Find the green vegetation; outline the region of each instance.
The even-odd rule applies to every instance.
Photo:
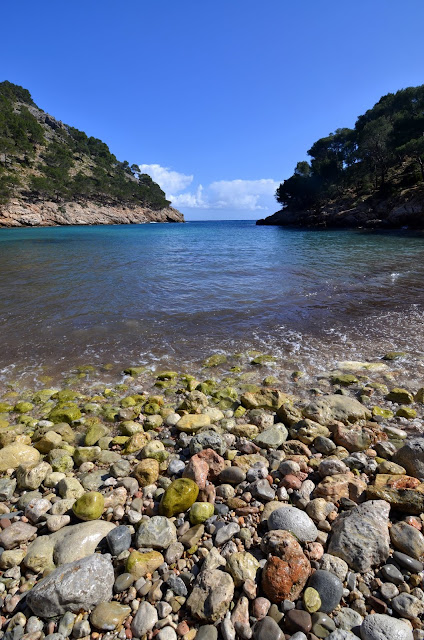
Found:
[[[354,128],[339,129],[314,143],[308,153],[311,160],[298,163],[293,175],[279,186],[276,192],[276,200],[286,209],[292,212],[310,210],[317,215],[330,205],[343,200],[354,206],[370,198],[379,201],[398,196],[408,189],[418,189],[424,180],[424,85],[417,87],[411,87],[383,97],[374,107],[358,118]]]
[[[37,107],[26,89],[6,81],[0,84],[0,203],[6,203],[14,194],[28,200],[78,201],[83,202],[90,200],[102,204],[123,204],[148,207],[157,210],[169,205],[162,190],[148,175],[139,173],[139,167],[134,164],[130,166],[127,161],[119,162],[105,143],[73,127],[65,125],[46,114]]]

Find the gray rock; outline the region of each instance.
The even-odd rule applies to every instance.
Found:
[[[301,542],[314,542],[318,536],[318,531],[312,519],[303,511],[295,507],[282,507],[272,512],[268,519],[268,528],[271,530],[279,529],[289,531]]]
[[[18,547],[23,542],[27,542],[33,535],[37,533],[37,528],[31,525],[21,521],[17,521],[5,529],[0,534],[0,546],[6,549],[12,549]]]
[[[109,555],[95,554],[60,567],[36,584],[27,595],[27,604],[35,615],[45,618],[49,618],[64,614],[68,611],[77,612],[81,609],[88,610],[101,602],[106,602],[111,599],[114,580],[114,572],[112,563]]]
[[[170,626],[166,626],[160,630],[157,636],[158,640],[177,640],[177,635],[175,630]]]
[[[386,564],[381,568],[381,572],[384,578],[390,582],[396,585],[401,584],[404,580],[403,575],[395,565],[391,564]]]
[[[411,557],[406,554],[396,551],[393,554],[393,559],[401,566],[405,568],[412,573],[418,573],[424,570],[424,564],[421,562]]]
[[[81,483],[84,488],[88,491],[96,491],[103,485],[105,481],[110,475],[101,469],[98,469],[93,471],[82,474],[80,478]]]
[[[342,607],[335,618],[336,625],[343,630],[350,631],[354,627],[359,627],[363,620],[362,616],[356,611],[352,609],[347,607]]]
[[[142,601],[131,624],[131,629],[134,637],[142,638],[145,634],[153,629],[158,619],[158,614],[156,608],[146,601]]]
[[[186,597],[188,593],[187,587],[182,579],[178,576],[174,574],[170,574],[169,578],[167,582],[169,588],[173,591],[175,595]]]
[[[412,630],[405,622],[384,614],[372,614],[367,616],[361,626],[360,631],[362,640],[413,640],[413,635]]]
[[[263,619],[256,622],[253,628],[253,636],[254,640],[282,640],[284,637],[282,630],[274,619],[269,616],[265,616]]]
[[[405,468],[407,474],[424,480],[424,438],[420,437],[409,440],[397,451],[393,457],[393,461]]]
[[[336,629],[338,630],[335,630],[327,636],[326,640],[358,640],[358,636],[347,630],[340,629]]]
[[[182,556],[184,552],[184,546],[178,542],[173,543],[167,548],[165,556],[165,561],[169,564],[173,564],[177,562]]]
[[[230,575],[219,570],[202,571],[198,576],[194,584],[192,592],[187,600],[187,604],[192,613],[197,618],[209,622],[216,622],[224,617],[233,599],[234,593],[234,584]]]
[[[411,594],[405,593],[401,593],[394,598],[391,602],[392,607],[396,612],[400,616],[407,619],[412,619],[417,618],[424,613],[424,603],[416,597]]]
[[[288,432],[285,426],[281,424],[282,425],[275,425],[268,428],[261,432],[254,440],[255,444],[262,448],[267,449],[277,449],[286,441],[288,436]]]
[[[230,523],[227,525],[225,525],[218,530],[215,537],[215,545],[220,546],[224,544],[230,540],[234,535],[240,531],[240,526],[236,523]]]
[[[166,549],[173,543],[177,541],[177,531],[175,526],[171,520],[164,516],[154,516],[146,520],[141,521],[136,538],[136,544],[137,548],[146,547],[156,549]]]
[[[169,475],[177,475],[183,472],[185,468],[185,463],[181,460],[177,458],[173,458],[169,463],[168,468],[167,470]]]
[[[333,524],[332,534],[328,548],[328,553],[342,558],[355,571],[364,573],[387,559],[390,553],[389,544],[388,518],[390,509],[390,505],[386,501],[377,500],[366,502],[340,515]]]
[[[267,479],[259,479],[250,485],[250,490],[254,498],[264,502],[268,502],[274,500],[275,496],[275,491],[270,485]]]
[[[321,599],[321,603],[320,611],[327,613],[331,613],[339,604],[343,594],[343,584],[335,574],[329,571],[322,570],[318,570],[309,578],[308,586],[314,588],[319,594]]]
[[[342,559],[332,555],[325,553],[322,557],[320,561],[320,569],[334,573],[343,583],[347,575],[349,568],[346,562]]]
[[[118,478],[122,478],[130,475],[131,469],[131,465],[129,461],[125,459],[121,459],[110,466],[110,473],[113,477]]]
[[[340,421],[347,425],[365,419],[371,419],[371,414],[367,408],[356,399],[345,395],[334,394],[320,397],[306,407],[303,411],[304,416],[325,426],[329,426],[336,421]]]
[[[220,484],[225,484],[236,485],[242,482],[246,479],[246,474],[242,469],[238,467],[232,466],[233,467],[228,467],[224,469],[220,473],[218,479]]]
[[[399,551],[404,553],[418,560],[424,553],[424,537],[422,533],[415,528],[405,522],[398,522],[391,527],[390,532],[390,537],[394,547]]]
[[[194,435],[189,444],[189,449],[192,456],[198,453],[202,450],[208,448],[212,449],[222,456],[223,456],[227,449],[227,445],[220,434],[213,430],[207,430]]]
[[[112,555],[117,556],[122,552],[128,550],[131,545],[131,534],[129,529],[126,525],[122,525],[113,529],[108,533],[106,538],[108,543],[109,549]]]
[[[218,632],[215,626],[211,625],[204,625],[200,627],[199,628],[195,638],[198,640],[217,640],[218,636]]]
[[[13,496],[16,486],[16,480],[5,477],[6,478],[0,478],[0,501],[5,501],[10,500]]]

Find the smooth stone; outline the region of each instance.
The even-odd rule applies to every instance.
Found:
[[[12,498],[17,484],[16,479],[2,478],[0,480],[0,501],[4,502],[9,500]]]
[[[290,507],[279,508],[272,512],[268,518],[268,526],[269,530],[274,530],[276,529],[289,531],[293,535],[301,542],[314,542],[318,536],[318,530],[310,517],[303,511],[294,507]]]
[[[96,628],[102,631],[112,631],[121,625],[131,612],[131,608],[113,601],[111,602],[103,602],[97,605],[90,615],[90,623]]]
[[[0,534],[0,546],[7,550],[12,549],[19,546],[21,543],[26,542],[37,533],[37,528],[31,525],[21,521],[17,521],[5,529]]]
[[[142,601],[131,623],[131,630],[134,637],[141,638],[147,633],[153,629],[158,620],[158,614],[156,608],[146,601]]]
[[[149,573],[153,573],[164,561],[163,555],[157,551],[152,551],[143,553],[136,551],[132,551],[127,559],[126,566],[126,570],[138,579],[145,576]]]
[[[113,556],[117,556],[124,551],[128,550],[131,545],[131,533],[126,525],[120,525],[109,532],[106,537],[110,552]]]
[[[335,621],[337,626],[342,629],[348,631],[355,627],[359,627],[362,623],[363,617],[356,611],[347,607],[343,607],[337,614]]]
[[[400,584],[404,581],[403,575],[395,565],[391,564],[386,564],[381,568],[381,572],[385,579],[390,582],[394,583],[395,585]]]
[[[255,444],[264,449],[277,449],[286,441],[288,436],[288,432],[285,426],[281,425],[270,427],[261,432],[254,440]]]
[[[279,626],[274,619],[269,616],[265,616],[263,619],[256,622],[253,628],[253,636],[254,640],[283,640],[284,636],[282,630]]]
[[[247,579],[248,580],[256,581],[256,575],[260,565],[258,561],[253,555],[248,552],[238,552],[231,554],[227,561],[226,570],[232,575],[236,587],[241,587]]]
[[[104,505],[104,496],[98,492],[93,491],[86,493],[76,500],[73,506],[73,513],[81,520],[86,521],[99,519],[103,513]]]
[[[412,619],[418,618],[420,616],[424,613],[424,603],[419,599],[411,594],[405,593],[401,593],[391,601],[391,605],[398,615],[403,618]]]
[[[207,427],[211,424],[211,420],[210,416],[203,414],[186,414],[177,422],[176,427],[178,431],[182,431],[188,433],[195,433],[203,427]]]
[[[307,612],[312,613],[321,610],[321,599],[319,594],[317,590],[311,587],[307,587],[303,594],[303,603],[305,608]]]
[[[413,640],[413,635],[412,630],[406,623],[391,616],[383,614],[371,614],[365,618],[361,626],[360,631],[362,640]]]
[[[190,523],[194,525],[203,523],[214,514],[214,505],[208,502],[195,502],[190,509],[190,515],[189,513]]]
[[[242,483],[246,478],[246,474],[242,469],[238,467],[232,466],[233,467],[228,467],[221,471],[218,477],[219,484],[225,484],[236,485]]]
[[[217,640],[218,638],[218,632],[215,626],[211,625],[202,625],[204,626],[200,626],[197,632],[196,636],[196,640]]]
[[[215,536],[215,546],[221,546],[227,542],[235,535],[240,531],[240,526],[236,523],[232,522],[226,525],[225,525],[218,530]]]
[[[418,560],[406,554],[396,550],[393,554],[393,559],[399,564],[406,569],[412,573],[419,573],[424,570],[424,564]]]
[[[7,445],[0,450],[0,472],[4,472],[8,469],[16,469],[21,465],[25,467],[34,466],[40,461],[40,454],[38,450],[30,446],[17,442]]]
[[[192,480],[188,478],[180,478],[175,480],[168,486],[163,495],[159,507],[160,514],[169,518],[176,514],[187,511],[194,503],[198,497],[199,489],[198,485]]]
[[[320,611],[327,613],[331,613],[339,604],[343,594],[343,584],[335,574],[324,570],[318,570],[310,576],[308,583],[308,587],[311,587],[317,591],[321,600],[321,604]]]
[[[136,538],[136,544],[137,548],[146,547],[157,549],[166,549],[173,543],[177,541],[177,531],[173,522],[164,516],[154,516],[146,520],[142,520],[139,527]]]
[[[121,573],[116,579],[114,584],[114,588],[113,588],[115,593],[120,593],[128,589],[134,582],[136,578],[132,574],[128,573]]]
[[[335,624],[333,620],[325,613],[321,612],[317,612],[312,615],[312,626],[311,631],[319,638],[326,638],[331,632],[335,630]]]
[[[284,620],[285,625],[289,630],[296,631],[301,631],[306,634],[311,630],[312,626],[312,621],[311,616],[309,612],[294,608],[286,613]]]
[[[109,601],[112,597],[112,591],[114,580],[114,571],[109,555],[94,554],[87,557],[60,567],[39,582],[29,591],[26,599],[28,605],[35,615],[45,618],[51,618],[63,614],[67,611],[78,612],[82,609],[88,610],[101,602]]]
[[[417,559],[424,555],[424,537],[422,533],[415,528],[405,522],[398,522],[391,527],[390,532],[390,536],[392,543],[397,550],[402,552]]]
[[[255,498],[262,502],[268,502],[274,500],[275,496],[275,490],[272,488],[267,479],[258,479],[250,485],[250,490],[254,498]]]
[[[393,457],[393,461],[402,466],[406,471],[408,475],[419,478],[424,478],[424,439],[421,437],[409,440],[397,451]]]
[[[342,629],[337,629],[328,635],[327,634],[326,640],[357,640],[358,636],[354,634],[350,631]]]

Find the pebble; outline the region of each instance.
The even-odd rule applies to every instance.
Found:
[[[362,640],[413,640],[412,630],[405,622],[384,614],[371,614],[365,618],[361,626],[360,631]]]
[[[261,621],[256,622],[253,628],[253,636],[254,640],[283,640],[284,636],[282,631],[278,624],[270,616],[265,616]]]
[[[128,550],[131,545],[131,534],[127,526],[122,525],[113,529],[107,534],[106,538],[110,551],[112,555],[117,556],[124,551]]]
[[[343,584],[335,574],[324,570],[317,570],[310,578],[308,582],[308,587],[311,587],[318,592],[321,602],[320,612],[331,613],[339,604],[343,594]]]
[[[316,540],[318,536],[318,531],[312,519],[303,511],[295,507],[289,507],[279,508],[272,512],[268,519],[268,528],[272,530],[276,529],[289,531],[301,542],[312,542]]]

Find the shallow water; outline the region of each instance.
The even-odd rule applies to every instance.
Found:
[[[405,350],[412,353],[415,371],[423,356],[424,262],[424,234],[347,231],[296,231],[273,227],[258,227],[251,221],[122,226],[72,227],[0,230],[0,368],[6,374],[42,366],[54,376],[79,364],[113,362],[118,366],[142,362],[162,366],[193,367],[211,353],[257,349],[290,358],[290,365],[325,367],[340,359],[376,359],[389,350]]]

